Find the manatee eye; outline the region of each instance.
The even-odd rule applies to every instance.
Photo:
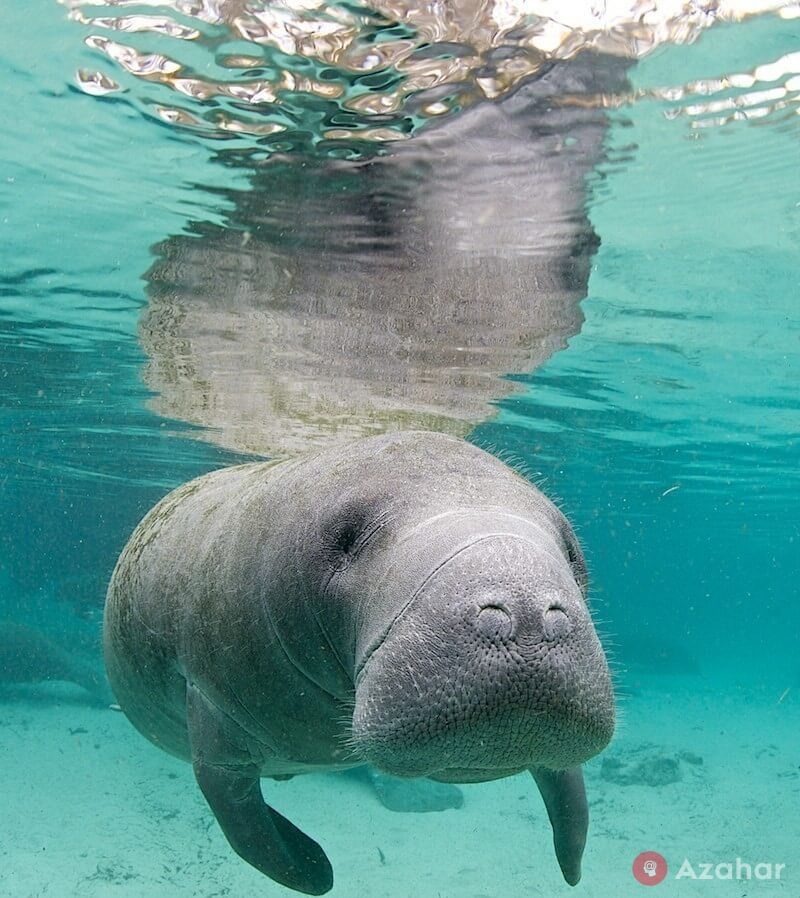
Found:
[[[578,586],[585,599],[588,591],[588,574],[584,557],[576,536],[568,522],[562,518],[560,530],[567,558]]]
[[[336,571],[344,570],[354,561],[365,546],[378,532],[383,526],[386,519],[386,502],[379,497],[369,501],[358,500],[349,502],[336,515],[329,518],[323,533],[323,538],[331,564]]]
[[[363,528],[361,520],[354,520],[350,517],[345,519],[339,518],[329,522],[327,529],[323,534],[323,543],[327,564],[334,572],[341,572],[348,568],[357,556],[363,542],[362,537]]]
[[[353,553],[356,547],[359,537],[361,529],[360,522],[348,521],[342,521],[335,526],[332,540],[335,550],[339,553],[349,555]]]

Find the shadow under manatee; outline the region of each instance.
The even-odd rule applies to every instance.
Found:
[[[274,158],[253,170],[250,190],[226,194],[235,206],[225,227],[195,223],[192,235],[172,236],[155,247],[156,261],[147,274],[149,302],[141,324],[141,339],[149,360],[145,374],[157,413],[213,428],[200,435],[230,449],[281,456],[375,432],[414,428],[439,430],[463,436],[492,413],[489,403],[516,388],[505,373],[533,370],[580,328],[579,301],[585,296],[591,257],[598,242],[585,212],[585,177],[602,156],[605,112],[580,101],[601,92],[620,92],[625,82],[626,60],[585,54],[575,61],[559,64],[500,103],[485,102],[405,142],[388,145],[384,154],[356,161],[292,157]]]

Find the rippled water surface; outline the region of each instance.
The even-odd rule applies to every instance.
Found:
[[[631,723],[621,738],[624,750],[638,727],[659,745],[685,716],[689,749],[721,764],[672,787],[704,794],[703,833],[725,818],[736,832],[709,842],[741,855],[773,826],[784,834],[774,842],[796,869],[773,893],[797,892],[797,767],[783,734],[798,726],[800,535],[800,7],[791,3],[596,4],[527,2],[325,4],[322,0],[63,3],[35,0],[3,9],[0,68],[4,121],[0,136],[0,504],[0,618],[34,626],[97,665],[96,634],[108,575],[132,527],[158,497],[193,475],[244,457],[287,455],[383,430],[426,427],[466,437],[523,467],[573,519],[590,559],[595,606],[619,662]],[[699,838],[683,794],[641,789],[598,834],[596,870],[624,844],[626,854],[584,885],[593,896],[630,886],[628,846],[686,852]],[[721,788],[726,750],[758,785],[750,830]],[[0,895],[43,894],[59,875],[27,859]],[[383,834],[379,820],[382,866],[385,894],[406,894]],[[442,894],[482,895],[478,873],[436,884]],[[128,895],[161,895],[164,884],[149,874]],[[663,823],[657,830],[629,810],[638,802]],[[91,863],[84,886],[106,895]],[[744,894],[745,886],[715,883],[718,895]],[[739,731],[736,750],[710,734]],[[15,865],[36,838],[26,835],[14,849]],[[753,713],[737,728],[738,699]],[[713,682],[708,705],[691,704]]]

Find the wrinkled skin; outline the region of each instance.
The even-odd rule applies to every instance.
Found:
[[[192,762],[197,780],[231,845],[245,860],[280,883],[309,894],[322,894],[332,886],[331,867],[321,847],[262,801],[259,779],[370,763],[385,773],[455,782],[487,781],[529,769],[538,783],[553,827],[556,853],[567,882],[578,882],[588,816],[579,765],[603,749],[613,734],[614,704],[608,668],[585,601],[586,573],[581,551],[566,519],[538,490],[495,458],[467,443],[438,434],[411,432],[368,438],[305,460],[239,466],[211,473],[169,494],[140,524],[120,557],[108,591],[104,646],[109,676],[121,706],[137,728],[155,744]]]

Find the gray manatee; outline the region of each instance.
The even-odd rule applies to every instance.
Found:
[[[120,556],[108,589],[103,642],[108,673],[119,703],[136,728],[157,746],[192,763],[197,781],[231,846],[247,862],[279,883],[308,894],[323,894],[332,887],[332,868],[321,847],[263,801],[259,779],[369,764],[390,775],[463,783],[489,781],[530,769],[543,797],[553,830],[556,855],[567,883],[578,883],[589,816],[580,765],[606,747],[614,728],[614,700],[608,667],[586,603],[586,571],[580,547],[567,520],[540,491],[493,456],[457,438],[426,432],[402,432],[363,439],[308,458],[242,465],[209,473],[168,494],[140,523]]]
[[[47,681],[59,681],[75,683],[83,688],[98,706],[108,706],[113,700],[101,669],[79,654],[68,651],[34,626],[8,619],[0,619],[0,685],[41,683]]]

